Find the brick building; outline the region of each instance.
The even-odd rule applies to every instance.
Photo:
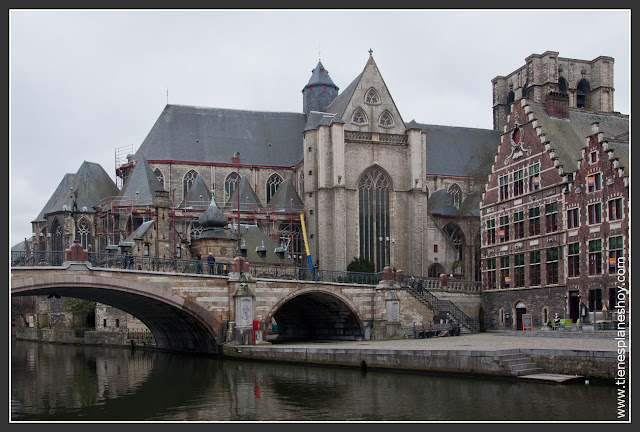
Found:
[[[524,66],[508,76],[494,78],[494,123],[504,132],[481,201],[483,305],[487,309],[488,328],[522,328],[522,314],[531,314],[534,326],[541,326],[556,315],[589,323],[602,316],[602,309],[613,309],[617,296],[615,275],[620,267],[628,272],[629,220],[629,117],[613,111],[613,59],[607,56],[588,61],[560,58],[554,51],[528,57]]]

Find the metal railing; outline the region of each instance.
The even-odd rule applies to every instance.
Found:
[[[402,284],[408,287],[410,293],[418,300],[426,306],[433,310],[435,315],[447,315],[460,325],[462,325],[474,331],[479,331],[479,322],[476,320],[470,317],[449,300],[439,299],[428,290],[423,287],[421,288],[415,281],[415,279],[410,278],[403,278]]]
[[[36,266],[60,266],[66,261],[65,251],[51,251],[47,252],[41,251],[29,252],[21,251],[11,251],[11,267]]]
[[[286,279],[291,280],[311,281],[331,283],[365,284],[376,285],[380,282],[383,273],[366,273],[342,271],[324,270],[316,269],[312,270],[308,268],[300,267],[270,266],[252,264],[249,271],[252,276],[258,278]]]

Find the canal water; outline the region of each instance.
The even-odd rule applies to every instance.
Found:
[[[143,421],[160,422],[193,421],[533,421],[616,420],[616,386],[584,383],[561,385],[481,378],[474,378],[350,369],[276,364],[194,356],[127,348],[113,348],[47,344],[12,339],[11,345],[11,421]]]

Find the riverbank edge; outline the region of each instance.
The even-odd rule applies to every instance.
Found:
[[[610,351],[561,350],[553,349],[530,349],[472,350],[441,350],[381,349],[354,349],[291,347],[279,347],[275,345],[254,345],[224,344],[221,355],[228,358],[307,365],[333,366],[366,369],[389,370],[409,372],[432,373],[462,375],[490,376],[498,378],[518,378],[500,363],[500,356],[512,354],[522,354],[527,356],[546,373],[582,376],[589,379],[612,381],[617,377],[618,360],[616,352]]]
[[[618,377],[618,357],[616,351],[602,351],[538,349],[462,350],[445,350],[333,348],[314,348],[283,346],[275,344],[243,345],[235,343],[228,343],[220,346],[219,355],[227,358],[281,363],[386,370],[409,372],[485,376],[500,378],[518,378],[500,364],[500,356],[511,354],[524,354],[547,373],[584,376],[584,378],[613,381]],[[76,338],[72,330],[12,329],[12,335],[18,339],[38,342],[107,347],[136,348],[163,351],[142,340],[128,340],[123,343],[121,337],[105,338],[101,335],[96,339]],[[628,370],[629,355],[625,360],[625,370]]]

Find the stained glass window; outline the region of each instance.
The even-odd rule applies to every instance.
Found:
[[[379,125],[383,126],[393,126],[393,118],[391,114],[387,111],[385,111],[380,117]]]
[[[461,202],[462,193],[461,188],[456,184],[452,184],[454,185],[451,185],[448,192],[453,200],[452,204],[453,204],[455,208],[459,209]]]
[[[379,102],[379,97],[375,89],[371,88],[367,93],[365,98],[365,102],[371,104],[375,104]]]
[[[376,265],[376,271],[382,271],[385,266],[389,265],[390,237],[390,182],[384,173],[379,168],[370,168],[361,178],[358,184],[359,196],[359,223],[360,245],[360,258],[368,260]]]
[[[83,218],[78,224],[78,235],[84,249],[87,249],[88,245],[91,244],[91,232],[89,223]]]
[[[367,123],[366,116],[362,110],[363,109],[358,108],[355,112],[352,118],[352,122],[356,124],[365,124]]]
[[[197,176],[197,172],[193,170],[191,170],[184,176],[183,183],[183,197],[186,197],[187,194],[194,182]]]
[[[276,193],[277,189],[283,180],[279,174],[275,173],[268,178],[266,185],[266,202],[268,203],[273,195]]]
[[[162,186],[164,189],[164,180],[163,175],[160,169],[158,168],[157,167],[154,171],[154,173],[156,176],[159,182]]]
[[[238,176],[237,172],[232,172],[226,177],[225,182],[225,202],[229,200],[233,195],[233,194],[238,186]]]

